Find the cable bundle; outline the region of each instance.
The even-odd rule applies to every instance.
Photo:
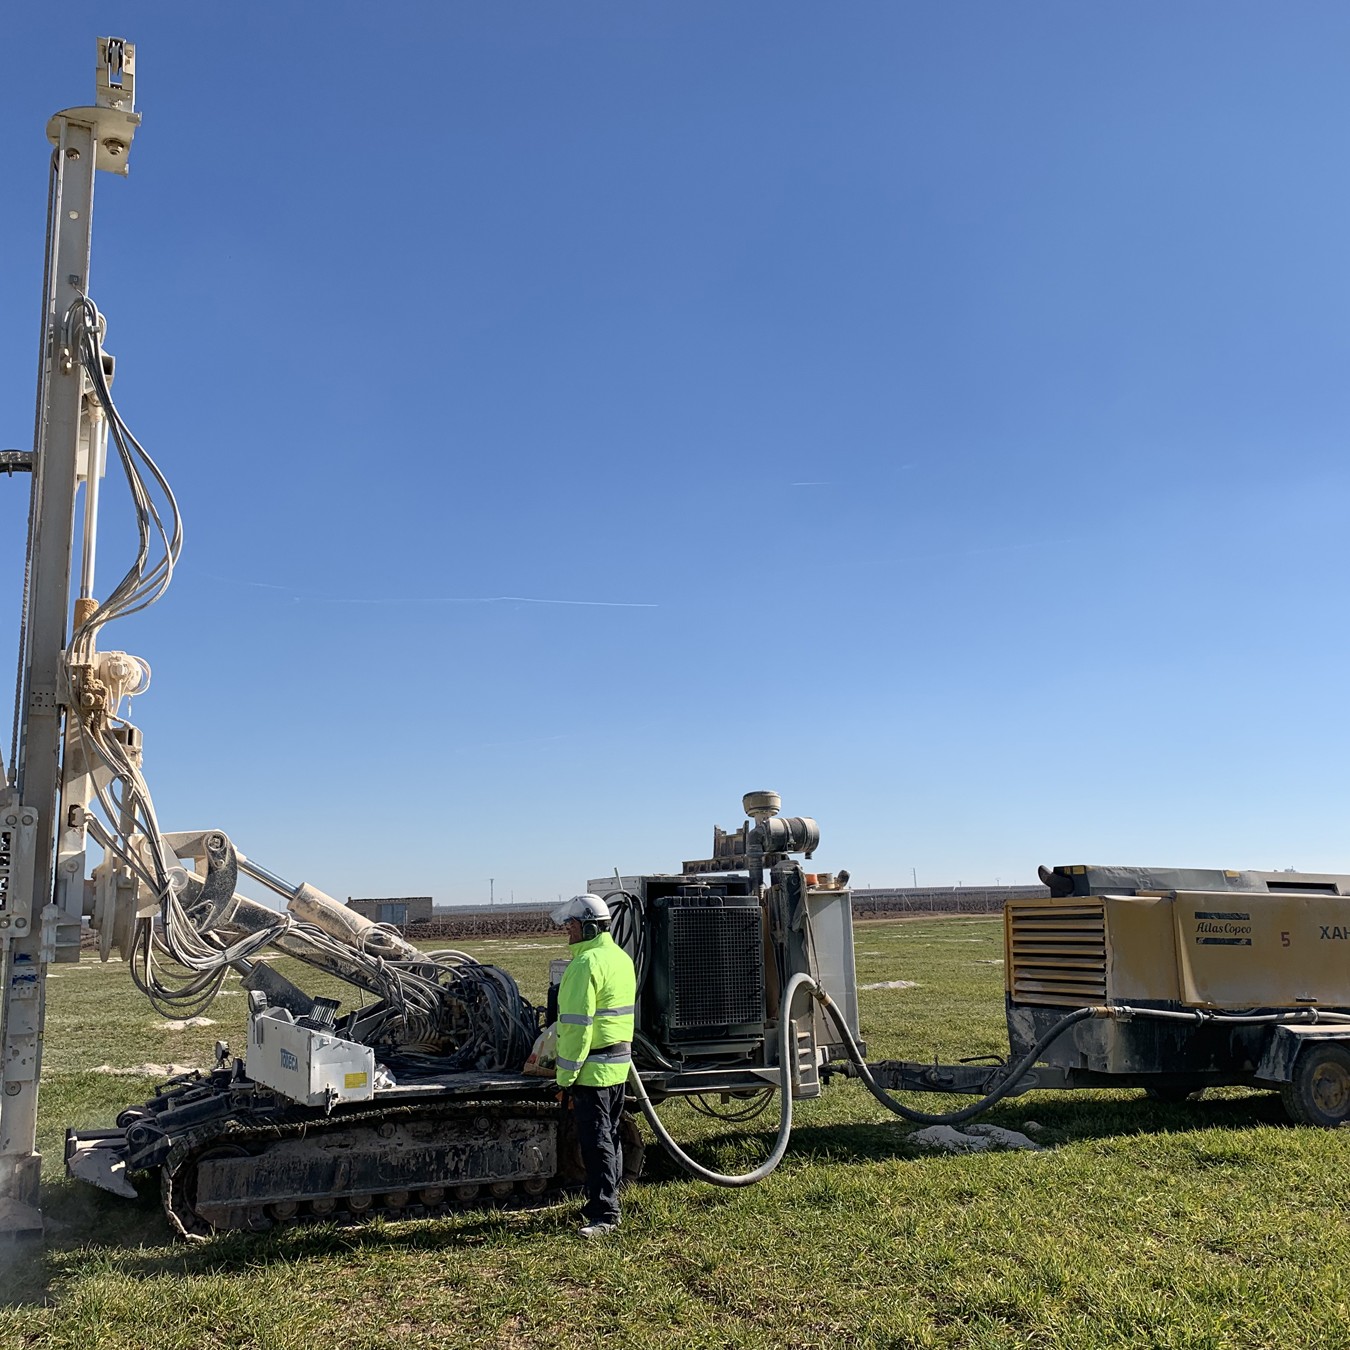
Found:
[[[603,898],[611,913],[611,934],[614,941],[633,959],[639,991],[645,984],[649,962],[645,916],[639,897],[625,890],[617,890],[606,894]]]
[[[138,547],[134,562],[112,592],[72,635],[71,651],[78,654],[91,648],[91,641],[104,624],[144,609],[154,603],[168,587],[182,548],[182,521],[174,494],[161,471],[124,422],[112,399],[103,364],[101,343],[107,324],[91,300],[82,296],[72,305],[65,318],[65,342],[82,367],[108,422],[110,440],[115,444],[132,497],[136,515]],[[90,473],[97,469],[91,462]]]

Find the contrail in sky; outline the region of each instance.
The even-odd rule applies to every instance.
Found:
[[[206,573],[199,574],[219,582],[278,591],[297,601],[317,603],[378,605],[383,604],[477,604],[514,603],[546,605],[627,608],[658,608],[656,602],[625,602],[584,599],[560,599],[507,595],[483,597],[443,596],[407,596],[353,597],[306,595],[277,584],[234,578],[228,578]]]
[[[653,602],[620,602],[601,600],[556,599],[520,596],[464,597],[440,596],[416,597],[402,597],[396,596],[367,598],[357,597],[325,597],[297,595],[293,598],[320,603],[347,604],[474,604],[519,603],[542,605],[583,606],[631,608],[655,608],[660,606]]]

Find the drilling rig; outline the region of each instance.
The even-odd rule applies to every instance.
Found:
[[[434,1215],[468,1202],[537,1203],[577,1183],[583,1173],[569,1117],[549,1081],[522,1071],[548,1014],[527,1001],[509,973],[454,950],[424,951],[309,885],[288,880],[246,854],[222,828],[161,829],[129,703],[149,686],[149,662],[101,642],[111,624],[154,603],[168,586],[184,545],[180,512],[167,476],[134,435],[115,404],[106,322],[90,295],[90,227],[96,171],[125,174],[136,127],[134,45],[111,37],[98,40],[95,103],[53,117],[35,449],[2,452],[0,468],[32,474],[14,743],[0,793],[0,1235],[41,1233],[36,1121],[48,968],[78,958],[86,918],[106,959],[116,952],[150,1003],[176,1018],[197,1014],[237,975],[250,1004],[245,1057],[219,1043],[214,1068],[176,1076],[105,1129],[68,1130],[64,1160],[70,1174],[121,1195],[135,1195],[131,1176],[157,1173],[169,1222],[187,1238],[289,1222]],[[1296,1119],[1327,1126],[1350,1119],[1350,983],[1337,942],[1350,940],[1350,877],[1081,867],[1046,872],[1047,899],[1012,903],[1005,916],[1009,1061],[996,1065],[866,1062],[859,1030],[848,875],[805,871],[821,840],[813,818],[784,816],[776,792],[747,792],[740,826],[714,830],[711,852],[674,872],[592,879],[639,974],[630,1101],[679,1164],[717,1185],[747,1185],[772,1172],[787,1147],[794,1101],[814,1097],[834,1074],[857,1076],[886,1108],[914,1122],[960,1121],[1033,1087],[1141,1086],[1165,1097],[1220,1083],[1280,1089]],[[676,1096],[740,1123],[778,1094],[778,1136],[764,1164],[741,1176],[722,1176],[688,1158],[663,1128],[654,1105]],[[95,584],[101,482],[111,453],[128,480],[137,546],[126,572],[101,595]],[[354,1004],[309,994],[268,962],[282,954],[355,990]],[[933,1116],[891,1099],[886,1088],[974,1094],[975,1103]],[[643,1142],[632,1113],[624,1121],[626,1173],[640,1169]],[[240,894],[244,882],[270,893],[271,904]]]
[[[159,1170],[167,1215],[185,1236],[304,1217],[427,1212],[480,1197],[534,1199],[581,1176],[568,1118],[548,1082],[521,1073],[542,1021],[508,973],[452,950],[424,952],[309,885],[287,881],[242,852],[223,829],[162,830],[144,768],[142,737],[126,710],[150,682],[149,663],[101,641],[118,619],[153,604],[169,585],[183,545],[180,511],[166,475],[134,435],[112,399],[114,362],[105,344],[108,325],[90,295],[90,226],[97,170],[125,175],[136,127],[134,44],[110,37],[98,41],[95,103],[53,117],[35,451],[9,453],[4,467],[33,472],[15,746],[0,808],[0,1020],[5,1075],[0,1110],[0,1230],[40,1232],[36,1119],[48,966],[78,959],[82,920],[89,919],[104,959],[116,952],[154,1007],[179,1018],[202,1012],[232,973],[242,978],[250,1013],[246,1060],[219,1046],[215,1069],[166,1083],[149,1101],[126,1109],[113,1129],[69,1132],[65,1159],[72,1174],[130,1195],[129,1173]],[[781,1080],[795,1096],[817,1093],[825,1049],[812,1016],[787,1017],[778,997],[787,980],[816,966],[803,938],[809,908],[829,914],[851,977],[851,935],[840,893],[813,899],[794,854],[809,854],[820,839],[813,821],[779,816],[774,794],[751,795],[754,824],[716,835],[725,856],[671,883],[639,881],[613,901],[628,941],[651,976],[642,1049],[654,1094],[764,1094]],[[112,453],[130,484],[137,548],[128,570],[103,595],[95,588],[101,480]],[[353,987],[358,1006],[312,997],[260,958],[264,952],[285,955]],[[238,893],[245,877],[274,896],[270,905]],[[640,1165],[641,1139],[629,1121],[629,1171]]]

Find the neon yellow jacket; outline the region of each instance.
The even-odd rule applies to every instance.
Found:
[[[587,1086],[609,1086],[625,1082],[631,1061],[636,980],[633,962],[606,931],[592,939],[570,946],[571,958],[558,990],[558,1043],[556,1081],[562,1088],[578,1083]]]

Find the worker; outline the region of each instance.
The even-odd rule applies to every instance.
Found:
[[[603,899],[592,894],[577,895],[551,912],[552,922],[567,929],[571,958],[558,989],[557,1084],[571,1095],[576,1131],[585,1170],[584,1224],[578,1231],[583,1238],[597,1238],[618,1229],[620,1218],[618,1188],[622,1172],[620,1126],[631,1059],[636,979],[632,960],[610,935],[610,912]]]

